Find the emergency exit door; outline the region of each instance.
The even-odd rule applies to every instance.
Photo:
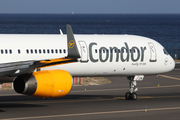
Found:
[[[154,44],[150,42],[149,44],[148,42],[150,49],[150,62],[156,62],[157,61],[157,57],[156,50]]]
[[[85,42],[86,41],[79,41],[80,46],[81,50],[81,62],[88,62],[88,51],[87,46]]]

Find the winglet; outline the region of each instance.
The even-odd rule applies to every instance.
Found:
[[[66,26],[67,32],[67,40],[68,50],[68,54],[67,58],[80,58],[80,57],[77,46],[73,33],[71,26],[67,24]]]

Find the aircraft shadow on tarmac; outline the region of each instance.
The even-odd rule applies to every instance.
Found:
[[[78,95],[73,94],[75,95],[68,95],[63,97],[55,98],[47,98],[43,99],[38,97],[35,97],[23,95],[21,96],[22,95],[10,96],[0,96],[0,105],[1,103],[16,102],[20,102],[20,101],[24,102],[29,101],[27,102],[31,101],[29,102],[37,101],[35,102],[40,101],[47,101],[52,100],[50,101],[57,100],[61,100],[65,101],[68,100],[66,101],[71,100],[85,100],[100,99],[112,99],[116,97],[123,97],[125,96],[109,95],[82,95],[76,94]]]
[[[0,113],[2,112],[6,112],[0,109]]]
[[[66,102],[75,102],[83,100],[86,101],[97,100],[97,101],[101,99],[112,99],[116,97],[120,97],[121,96],[109,95],[68,95],[63,97],[57,98],[47,98],[43,99],[38,97],[27,96],[23,95],[22,96],[20,95],[16,95],[12,96],[1,96],[0,99],[0,108],[3,108],[1,109],[0,109],[0,113],[3,112],[7,112],[2,110],[4,108],[15,108],[32,107],[30,108],[35,107],[49,107],[49,105],[45,103],[51,102],[49,103],[55,103],[55,105],[57,101],[57,104]],[[44,103],[44,104],[41,103],[45,102]]]
[[[48,107],[44,105],[30,104],[25,104],[21,103],[23,104],[19,103],[2,103],[4,104],[0,104],[0,108],[14,108],[27,107]],[[0,112],[2,112],[4,111],[0,109]]]

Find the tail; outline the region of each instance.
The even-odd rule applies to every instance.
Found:
[[[67,32],[67,40],[68,50],[68,54],[67,58],[74,58],[72,59],[76,58],[80,58],[80,56],[77,46],[73,33],[71,26],[67,24],[66,26]]]

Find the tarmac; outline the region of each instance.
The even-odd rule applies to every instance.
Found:
[[[139,90],[137,93],[137,100],[125,100],[124,94],[128,91],[129,87],[129,81],[124,77],[106,77],[113,82],[107,84],[102,85],[82,86],[74,86],[71,92],[66,96],[59,98],[47,98],[45,99],[18,94],[12,90],[0,91],[0,120],[19,120],[21,119],[26,120],[30,119],[37,120],[60,120],[58,119],[67,120],[92,120],[90,119],[97,120],[121,119],[128,120],[132,119],[139,120],[171,120],[180,120],[180,64],[176,64],[176,68],[172,71],[168,73],[157,76],[156,75],[150,76],[146,76],[142,82],[138,82],[137,86]]]

